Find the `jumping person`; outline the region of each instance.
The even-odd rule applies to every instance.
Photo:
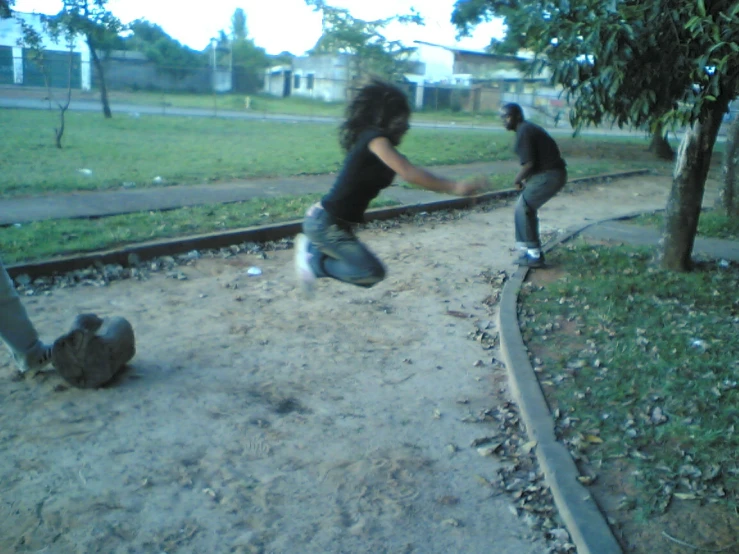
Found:
[[[515,151],[519,158],[521,166],[514,180],[514,186],[522,191],[515,206],[514,217],[516,246],[522,254],[514,263],[530,267],[544,267],[544,261],[539,232],[538,210],[564,187],[567,181],[566,164],[554,139],[541,127],[525,120],[521,106],[514,103],[507,103],[500,109],[505,129],[516,132]]]
[[[382,263],[354,234],[353,225],[363,222],[369,203],[391,184],[396,174],[408,182],[432,191],[464,196],[473,195],[489,185],[486,178],[479,177],[464,181],[453,181],[437,176],[423,168],[414,165],[395,149],[409,129],[411,110],[406,95],[397,87],[375,79],[360,89],[347,108],[345,121],[340,128],[340,144],[346,153],[342,169],[330,191],[307,211],[303,224],[303,232],[296,237],[295,262],[297,275],[305,293],[309,294],[316,279],[327,277],[362,287],[370,287],[384,279],[386,271]]]

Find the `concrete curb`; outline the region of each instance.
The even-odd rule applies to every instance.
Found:
[[[556,438],[553,419],[547,402],[529,358],[519,327],[517,307],[519,293],[528,271],[527,267],[519,267],[503,287],[498,314],[501,354],[506,367],[513,396],[531,439],[536,441],[535,452],[553,496],[557,508],[570,534],[579,554],[623,554],[622,549],[590,491],[578,481],[579,471],[568,450]],[[640,211],[596,221],[567,230],[544,248],[545,253],[577,236],[590,227],[609,221],[629,219],[646,212]]]
[[[5,266],[9,274],[13,278],[23,274],[32,278],[83,269],[90,267],[110,264],[131,265],[130,260],[133,255],[142,261],[160,256],[184,253],[194,250],[207,249],[215,249],[245,242],[268,242],[294,236],[301,231],[301,221],[297,220],[275,225],[253,227],[165,240],[150,241],[121,248]],[[480,203],[517,196],[518,192],[514,188],[468,197],[456,198],[370,210],[366,214],[366,222],[396,218],[402,215],[457,209],[465,209]],[[647,174],[651,170],[641,169],[587,177],[570,180],[568,185],[610,181],[616,179]]]

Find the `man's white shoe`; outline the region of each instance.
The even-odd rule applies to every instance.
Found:
[[[310,264],[313,255],[308,250],[310,242],[307,236],[302,233],[297,235],[295,242],[295,268],[297,277],[303,293],[307,297],[311,297],[313,292],[314,285],[317,278]]]
[[[38,341],[34,347],[26,355],[14,355],[18,367],[19,373],[33,373],[45,370],[50,365],[52,354],[52,347]]]

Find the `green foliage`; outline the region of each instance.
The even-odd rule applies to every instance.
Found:
[[[304,215],[308,207],[320,199],[321,193],[260,198],[242,202],[194,206],[165,211],[151,211],[94,219],[73,219],[41,221],[7,229],[3,237],[3,260],[8,263],[46,259],[56,256],[103,250],[151,240],[195,235],[298,220]],[[397,202],[380,197],[373,200],[369,208],[396,206]]]
[[[49,19],[50,28],[72,34],[80,34],[85,37],[89,47],[96,50],[103,49],[107,45],[115,42],[115,39],[123,29],[122,22],[107,9],[107,0],[63,0],[62,10],[55,16]]]
[[[49,143],[48,114],[41,110],[0,110],[0,126],[3,130],[3,139],[0,143],[0,159],[4,160],[0,196],[36,194],[44,192],[119,188],[124,183],[134,183],[137,188],[154,186],[153,179],[159,175],[167,184],[194,184],[257,177],[331,173],[339,169],[342,159],[335,129],[333,125],[200,117],[155,116],[123,117],[112,120],[102,120],[93,114],[77,111],[68,113],[67,149],[59,153]],[[438,165],[511,158],[512,154],[509,136],[491,134],[489,130],[452,132],[445,130],[421,128],[411,130],[401,147],[403,153],[420,165]],[[83,175],[79,169],[91,169],[93,175]]]
[[[130,24],[129,29],[133,34],[125,40],[126,47],[131,50],[139,51],[145,54],[149,60],[156,64],[158,69],[180,79],[195,70],[207,65],[207,57],[201,53],[184,46],[178,41],[170,37],[160,26],[143,19],[138,19]]]
[[[653,266],[651,250],[597,246],[581,243],[554,251],[549,261],[565,269],[565,277],[540,287],[525,285],[521,308],[522,332],[528,346],[542,362],[538,372],[550,406],[558,411],[557,429],[563,442],[594,471],[602,474],[616,458],[627,459],[635,466],[636,504],[645,513],[664,510],[674,496],[721,503],[734,510],[739,492],[739,475],[735,474],[739,437],[736,426],[739,397],[739,335],[735,332],[739,305],[736,301],[739,267],[707,262],[692,273],[672,273]]]
[[[233,88],[235,92],[252,93],[258,92],[262,88],[264,77],[264,70],[270,66],[270,60],[264,48],[258,47],[252,39],[236,39],[232,45],[233,65]]]
[[[417,13],[371,21],[354,18],[347,9],[338,8],[327,5],[323,0],[306,0],[307,4],[322,13],[322,35],[312,50],[311,54],[349,54],[351,58],[351,78],[356,79],[372,74],[392,80],[401,80],[411,67],[410,57],[416,49],[404,46],[400,41],[389,41],[382,32],[391,22],[422,24],[422,20]]]
[[[257,92],[263,87],[264,70],[271,65],[271,61],[264,48],[258,47],[252,39],[248,38],[247,16],[243,9],[237,8],[231,19],[231,29],[232,33],[230,37],[222,31],[218,44],[217,53],[221,51],[223,56],[231,56],[231,62],[233,70],[233,92],[247,93],[252,94]]]
[[[0,19],[7,19],[12,17],[12,8],[14,4],[15,0],[0,0]]]
[[[677,0],[667,3],[644,0],[609,2],[598,0],[457,0],[452,19],[462,33],[493,16],[504,17],[508,30],[503,46],[507,50],[529,49],[539,55],[533,71],[547,65],[552,69],[554,82],[563,86],[573,104],[572,123],[578,127],[587,123],[600,124],[613,119],[617,125],[648,126],[653,129],[660,124],[684,124],[703,119],[717,105],[721,107],[737,94],[739,75],[739,3],[728,0],[711,1]]]
[[[245,11],[241,8],[237,8],[234,13],[231,20],[232,24],[232,35],[235,41],[246,40],[248,36],[247,19]]]
[[[698,225],[698,235],[707,238],[714,238],[732,240],[739,240],[739,218],[728,216],[717,210],[709,210],[701,213]],[[629,221],[637,225],[651,227],[655,227],[661,229],[664,225],[664,213],[660,212],[656,213],[644,215]]]

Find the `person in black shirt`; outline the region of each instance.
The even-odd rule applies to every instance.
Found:
[[[342,168],[331,190],[317,203],[308,210],[302,226],[303,232],[296,237],[295,266],[299,281],[305,293],[309,295],[316,279],[327,277],[362,287],[370,287],[384,279],[386,271],[382,263],[354,234],[353,226],[364,221],[364,214],[372,200],[385,188],[390,186],[396,174],[408,182],[436,192],[450,193],[462,196],[473,195],[488,185],[488,180],[480,177],[464,181],[453,181],[437,176],[422,168],[414,165],[395,149],[409,128],[411,110],[406,95],[397,87],[376,79],[360,89],[347,107],[346,119],[340,128],[340,143],[346,155]]]
[[[502,106],[501,113],[505,129],[516,132],[515,151],[519,158],[521,166],[514,180],[514,186],[522,191],[515,206],[514,217],[516,246],[521,252],[521,256],[516,260],[516,264],[531,267],[544,267],[544,258],[541,248],[539,229],[538,209],[559,192],[567,182],[566,164],[554,139],[541,127],[525,120],[521,106],[514,103],[509,103]]]

